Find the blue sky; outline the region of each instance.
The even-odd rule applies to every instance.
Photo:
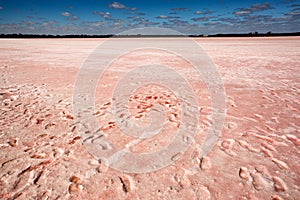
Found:
[[[239,0],[212,0],[208,1],[200,0],[122,0],[114,1],[104,0],[100,1],[92,0],[81,1],[61,0],[0,0],[0,33],[55,34],[114,34],[135,28],[148,27],[154,27],[169,28],[187,34],[239,33],[260,32],[295,32],[300,31],[300,0],[279,0],[259,1],[247,0],[243,1]]]

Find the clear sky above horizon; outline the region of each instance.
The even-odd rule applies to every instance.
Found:
[[[208,1],[198,0],[147,0],[143,1],[133,0],[119,0],[115,1],[103,0],[99,1],[93,0],[80,1],[62,0],[46,0],[42,1],[34,0],[0,0],[0,33],[46,34],[115,34],[135,28],[150,27],[154,27],[169,28],[185,34],[206,34],[225,33],[274,32],[296,32],[300,31],[300,0],[280,0],[258,1],[248,0],[244,1],[238,0],[212,0]]]

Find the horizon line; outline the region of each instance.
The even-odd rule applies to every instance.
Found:
[[[134,38],[141,37],[260,37],[264,37],[269,36],[267,37],[276,36],[300,36],[300,32],[275,33],[270,32],[264,33],[255,32],[252,32],[248,33],[228,33],[206,34],[172,34],[166,35],[168,34],[132,34],[134,35],[126,34],[122,35],[114,34],[35,34],[13,33],[4,34],[6,33],[0,33],[0,38],[108,38],[112,37],[117,38],[123,38],[130,37]]]

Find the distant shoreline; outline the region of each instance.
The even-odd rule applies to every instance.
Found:
[[[143,38],[164,37],[214,37],[269,37],[290,36],[300,36],[300,32],[284,33],[273,33],[269,32],[267,33],[263,33],[253,32],[255,33],[239,34],[221,34],[203,35],[205,34],[197,35],[143,35],[139,34],[135,35],[87,35],[83,34],[75,35],[56,35],[36,34],[0,34],[0,38],[18,38],[23,39],[28,38],[32,39],[37,38],[112,38],[110,37],[119,38]]]

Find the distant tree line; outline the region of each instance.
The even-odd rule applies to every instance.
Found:
[[[300,32],[284,33],[275,33],[269,32],[265,33],[252,32],[245,34],[246,33],[234,34],[236,33],[228,34],[223,34],[205,35],[190,35],[190,37],[265,37],[282,36],[300,36]]]
[[[89,35],[83,34],[75,35],[77,34],[71,35],[62,35],[40,34],[25,34],[17,33],[19,34],[14,33],[12,34],[0,34],[0,38],[108,38],[114,36],[112,35]]]
[[[11,34],[0,34],[0,38],[108,38],[113,37],[126,38],[135,37],[133,38],[140,37],[187,37],[184,35],[143,35],[139,34],[135,35],[94,35],[80,34],[66,35],[62,35],[32,34],[28,34],[15,33]],[[246,33],[236,34],[235,33],[229,34],[220,34],[206,35],[202,34],[198,35],[186,35],[189,37],[258,37],[279,36],[300,36],[300,32],[284,33],[275,33],[269,32],[265,33],[251,32],[250,33]]]

